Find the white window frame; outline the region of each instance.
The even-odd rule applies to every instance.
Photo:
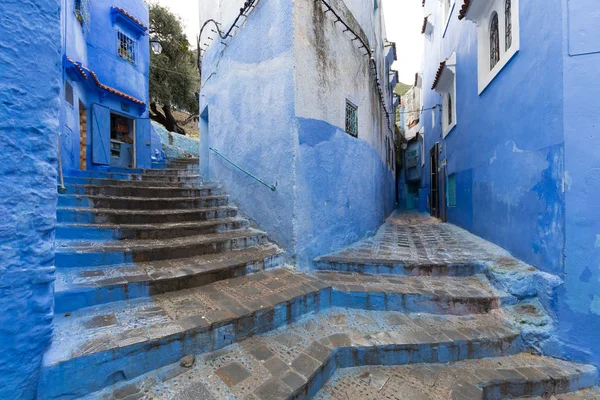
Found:
[[[478,55],[478,89],[480,96],[499,73],[520,50],[519,0],[511,0],[512,40],[511,46],[507,51],[506,46],[506,37],[505,0],[480,0],[473,2],[465,18],[476,23],[478,28],[478,43],[477,47]],[[498,15],[499,23],[500,49],[500,60],[490,71],[490,35],[491,17],[495,11]]]
[[[456,53],[453,53],[446,61],[435,90],[442,95],[442,125],[443,139],[447,136],[457,124],[457,113],[456,82]],[[450,123],[448,116],[448,95],[450,95],[452,99],[452,120]]]
[[[444,23],[443,28],[442,38],[444,38],[449,25],[449,23],[455,7],[456,0],[441,0],[442,11],[443,19]],[[445,5],[449,5],[448,9]]]

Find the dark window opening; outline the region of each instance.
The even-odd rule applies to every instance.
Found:
[[[73,107],[74,103],[74,91],[72,85],[68,82],[66,82],[65,85],[65,98],[68,104],[72,105]]]
[[[512,19],[511,0],[506,0],[505,5],[505,50],[508,51],[512,44]]]
[[[358,135],[358,107],[353,104],[347,100],[346,103],[346,126],[345,128],[347,133],[355,137],[359,136]]]
[[[447,106],[448,116],[447,114],[448,122],[448,126],[452,124],[453,122],[453,107],[452,96],[449,92],[449,94],[447,94]]]
[[[118,53],[119,57],[135,65],[136,58],[135,43],[134,39],[133,39],[122,32],[117,30],[118,48]]]
[[[491,71],[500,60],[500,47],[499,38],[500,40],[499,31],[499,20],[498,15],[495,11],[491,17],[490,32],[490,69]]]
[[[84,19],[82,9],[82,1],[80,0],[75,0],[74,6],[75,12],[76,17],[80,25],[83,25],[84,21]]]

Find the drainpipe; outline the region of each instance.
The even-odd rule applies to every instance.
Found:
[[[62,71],[61,94],[64,90],[65,77],[66,77],[64,65],[64,58],[66,55],[67,31],[68,18],[67,3],[63,0],[62,0],[61,4],[63,11],[63,31],[62,44],[61,59]],[[63,195],[67,190],[64,184],[64,178],[62,162],[62,150],[61,141],[62,131],[64,123],[60,117],[61,126],[59,127],[58,140],[58,168],[60,183],[58,186],[58,192]],[[61,109],[61,116],[63,111]],[[63,100],[61,99],[61,105]]]

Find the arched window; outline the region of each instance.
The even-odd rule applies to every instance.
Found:
[[[498,15],[495,11],[492,15],[491,19],[489,35],[490,41],[490,69],[491,71],[498,62],[499,62],[500,58],[500,47],[499,24],[499,19]]]
[[[511,0],[506,0],[505,3],[505,51],[508,51],[512,44],[512,19]]]

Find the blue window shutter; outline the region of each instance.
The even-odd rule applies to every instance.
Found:
[[[150,119],[146,118],[144,119],[136,119],[135,124],[135,136],[136,158],[136,168],[151,168],[151,124]]]
[[[91,129],[92,133],[92,160],[94,164],[106,165],[110,165],[110,110],[106,107],[96,104],[92,104],[92,125]]]

